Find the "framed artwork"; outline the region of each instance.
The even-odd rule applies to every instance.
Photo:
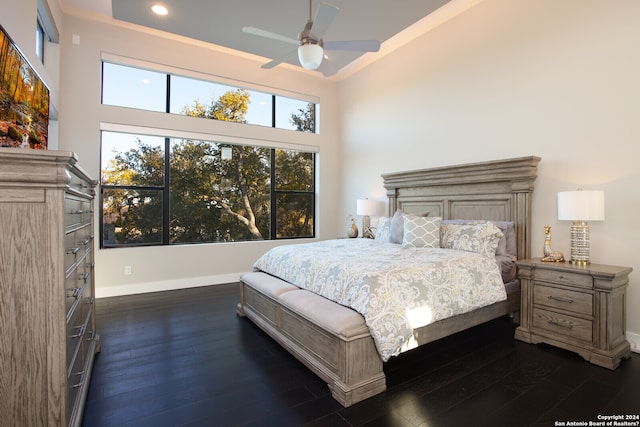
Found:
[[[48,141],[49,107],[49,90],[13,42],[2,26],[0,26],[0,147],[17,147],[37,149],[47,149]]]

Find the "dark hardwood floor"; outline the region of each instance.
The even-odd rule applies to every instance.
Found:
[[[513,340],[514,327],[508,318],[502,318],[412,351],[389,361],[385,366],[388,391],[345,409],[332,399],[325,384],[248,320],[237,316],[235,310],[239,292],[237,284],[223,285],[96,300],[97,320],[103,349],[96,359],[83,421],[84,426],[422,426],[555,426],[557,421],[598,421],[598,415],[638,415],[640,411],[640,355],[635,354],[615,371],[591,365],[575,354],[545,345],[530,345]]]

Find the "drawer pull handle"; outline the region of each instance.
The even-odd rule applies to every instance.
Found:
[[[566,298],[550,295],[549,297],[548,295],[548,299],[568,303],[570,304],[574,302],[573,300]]]
[[[79,330],[76,334],[69,336],[72,338],[78,338],[83,336],[86,328],[86,325],[83,324],[83,325],[75,327],[75,329],[79,329]]]
[[[83,384],[85,379],[85,370],[82,371],[75,374],[81,377],[80,378],[79,382],[73,385],[72,388],[78,388],[82,387]]]
[[[75,211],[72,213],[77,214],[82,214],[85,212],[81,209]]]
[[[87,239],[82,242],[82,245],[86,246],[87,245],[91,242],[91,237],[88,237]]]
[[[569,325],[552,320],[548,320],[548,323],[556,326],[568,329],[572,329],[574,327],[571,325]]]
[[[80,249],[80,247],[74,247],[76,248],[69,249],[65,252],[68,254],[74,254],[74,255],[78,253]]]
[[[73,290],[72,297],[76,299],[79,297],[81,289],[80,287],[74,287]]]

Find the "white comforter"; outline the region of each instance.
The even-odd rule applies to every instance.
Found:
[[[383,243],[369,239],[341,239],[303,244],[282,246],[271,249],[255,263],[254,269],[265,272],[351,308],[362,314],[370,330],[381,357],[385,361],[401,352],[416,346],[413,336],[414,329],[445,318],[464,313],[506,299],[506,293],[499,269],[494,258],[475,253],[449,249],[417,248],[404,248],[399,244]]]

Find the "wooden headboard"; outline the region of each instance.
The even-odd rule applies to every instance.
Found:
[[[418,213],[429,212],[429,216],[438,216],[444,219],[482,219],[500,221],[511,221],[515,223],[517,240],[518,259],[530,258],[531,206],[532,194],[537,173],[537,166],[541,159],[534,156],[525,157],[394,173],[382,174],[389,201],[389,216],[393,215],[398,208],[407,213]]]

